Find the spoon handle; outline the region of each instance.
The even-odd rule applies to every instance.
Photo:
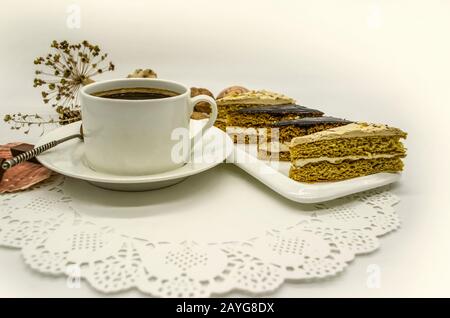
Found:
[[[9,169],[15,166],[36,156],[49,149],[54,147],[59,144],[68,140],[76,138],[82,138],[82,135],[76,134],[57,140],[51,141],[19,155],[15,157],[5,160],[2,164],[1,168],[5,170]]]

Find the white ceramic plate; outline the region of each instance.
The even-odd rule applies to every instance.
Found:
[[[71,140],[61,144],[41,154],[37,158],[44,166],[54,171],[67,176],[88,181],[93,184],[100,187],[114,190],[129,191],[140,191],[156,189],[172,185],[177,183],[192,175],[202,172],[211,168],[224,161],[231,152],[233,148],[232,140],[222,131],[213,126],[203,137],[203,143],[199,143],[202,147],[196,147],[190,161],[182,167],[177,169],[153,175],[131,176],[121,176],[95,171],[88,166],[84,157],[84,145],[82,141],[77,139]],[[81,123],[77,122],[56,129],[43,136],[37,143],[37,146],[69,135],[78,133]],[[191,130],[193,134],[200,129],[205,122],[199,121],[191,120]]]
[[[235,145],[234,158],[230,159],[239,167],[260,181],[279,194],[291,200],[302,203],[314,203],[326,201],[389,184],[398,181],[401,175],[400,173],[381,173],[335,182],[326,182],[313,184],[297,182],[289,178],[288,174],[290,166],[290,162],[266,161],[257,159],[256,154],[256,145]]]

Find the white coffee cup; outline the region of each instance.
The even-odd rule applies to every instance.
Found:
[[[189,88],[184,85],[172,81],[156,79],[126,78],[93,83],[83,87],[80,94],[81,98],[82,122],[85,147],[85,158],[89,166],[94,170],[118,175],[140,175],[155,174],[178,168],[184,165],[188,158],[190,151],[186,152],[184,160],[174,160],[172,153],[173,147],[179,142],[171,137],[175,129],[189,129],[190,117],[196,104],[203,101],[210,104],[212,111],[209,119],[205,126],[191,139],[195,140],[213,125],[217,116],[217,106],[214,99],[205,95],[201,95],[191,98]],[[150,88],[168,90],[174,92],[179,95],[156,99],[134,100],[116,99],[94,96],[92,94],[119,88]]]

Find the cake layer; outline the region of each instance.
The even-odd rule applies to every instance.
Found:
[[[289,152],[289,144],[277,142],[272,142],[259,143],[258,145],[258,149],[261,150],[265,151],[265,150],[273,152]]]
[[[240,134],[245,134],[246,131],[251,134],[253,128],[257,129],[259,133],[259,138],[258,142],[263,143],[272,141],[275,142],[280,142],[286,144],[290,142],[292,138],[305,135],[310,134],[327,129],[333,128],[350,123],[348,120],[338,118],[325,116],[321,116],[319,117],[308,117],[299,119],[276,122],[277,123],[268,124],[267,127],[260,127],[230,126],[230,132],[234,132]],[[228,120],[227,125],[236,122],[234,120]],[[304,112],[305,108],[301,107],[300,112]],[[249,108],[246,112],[252,112]]]
[[[278,138],[280,142],[290,142],[294,138],[311,134],[321,131],[334,128],[345,125],[346,125],[352,122],[344,119],[326,116],[322,116],[320,117],[310,117],[293,120],[283,121],[273,124],[273,128],[278,128]],[[272,139],[271,131],[269,130],[267,134],[267,139],[270,140]]]
[[[380,154],[394,154],[400,156],[404,156],[406,151],[403,145],[400,141],[400,136],[380,136],[360,137],[336,139],[332,139],[317,141],[313,143],[295,143],[294,140],[300,138],[294,138],[290,147],[291,157],[293,160],[309,158],[329,157],[330,158],[352,156],[360,156]],[[304,137],[307,138],[312,135],[308,135]],[[320,134],[320,132],[315,134]]]
[[[285,120],[291,120],[308,117],[318,116],[322,116],[323,112],[303,106],[294,104],[284,104],[282,105],[273,105],[253,107],[242,108],[235,110],[229,110],[227,116],[227,123],[232,126],[253,127],[271,127],[274,123]]]
[[[258,150],[257,154],[257,158],[261,160],[283,161],[290,161],[290,153],[288,152],[277,152],[273,153],[269,151],[264,151]]]
[[[226,121],[227,119],[227,115],[229,112],[233,112],[238,110],[248,108],[259,107],[262,105],[256,104],[234,104],[236,105],[232,105],[222,106],[218,105],[218,114],[217,118],[222,119]]]
[[[403,168],[403,163],[399,157],[393,158],[381,158],[371,159],[349,160],[345,160],[339,163],[332,163],[325,161],[308,164],[302,167],[291,166],[289,177],[294,180],[302,182],[313,182],[336,181],[373,174],[383,172],[400,172]]]
[[[303,115],[307,115],[304,117],[311,117],[312,114],[315,114],[319,116],[324,113],[316,109],[309,108],[305,106],[294,104],[284,104],[282,105],[272,105],[262,106],[255,108],[243,109],[237,112],[243,114],[260,114],[283,115],[290,114]]]
[[[402,154],[375,154],[373,155],[370,154],[366,155],[338,157],[331,158],[329,157],[307,158],[303,159],[295,159],[292,161],[292,165],[299,168],[307,165],[313,163],[318,163],[324,161],[335,164],[341,163],[343,161],[347,160],[351,160],[356,161],[354,160],[368,159],[389,158],[393,158],[397,157],[401,158],[405,156]]]
[[[258,140],[257,136],[241,135],[230,135],[230,137],[236,145],[237,144],[257,144]]]
[[[217,118],[214,124],[214,126],[224,131],[226,130],[226,121],[223,119]]]
[[[301,144],[314,143],[320,141],[339,139],[348,138],[361,137],[385,136],[390,137],[394,136],[397,137],[406,138],[407,134],[400,129],[381,124],[355,123],[350,123],[350,124],[331,129],[324,131],[319,132],[308,136],[300,137],[296,138],[292,140],[292,147]]]
[[[263,137],[261,137],[263,133],[261,129],[249,127],[245,127],[227,126],[226,129],[226,133],[233,139],[234,143],[236,143],[243,144],[241,143],[250,144],[256,144]]]
[[[277,142],[267,142],[265,143],[258,143],[257,151],[257,155],[258,159],[265,160],[290,161],[289,145]]]

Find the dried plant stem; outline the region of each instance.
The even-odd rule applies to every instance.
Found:
[[[39,57],[34,60],[34,64],[44,68],[35,71],[34,87],[43,87],[41,93],[44,104],[50,104],[55,110],[58,115],[58,119],[52,118],[46,121],[40,115],[22,115],[21,113],[5,115],[4,121],[10,124],[12,129],[20,129],[24,127],[29,127],[33,125],[42,126],[49,124],[65,124],[81,119],[79,100],[79,92],[81,87],[87,84],[94,82],[92,77],[107,71],[113,71],[115,67],[113,63],[105,61],[108,55],[106,53],[102,54],[100,48],[96,45],[92,45],[88,41],[84,41],[78,44],[70,44],[66,41],[57,42],[53,41],[50,46],[54,51],[48,54],[44,57]],[[24,132],[28,133],[29,129]]]

